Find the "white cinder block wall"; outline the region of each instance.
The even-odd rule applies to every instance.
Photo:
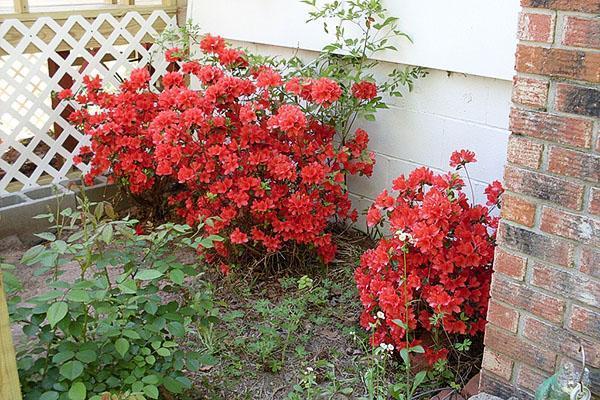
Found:
[[[454,0],[450,8],[446,0],[383,0],[393,15],[399,15],[401,28],[411,36],[415,44],[399,43],[400,53],[382,56],[382,72],[400,64],[420,65],[429,68],[429,76],[417,81],[413,91],[402,98],[394,98],[390,109],[380,111],[375,122],[358,121],[354,127],[361,127],[370,133],[370,148],[376,153],[377,161],[372,178],[353,178],[349,181],[353,200],[360,211],[366,209],[381,190],[391,187],[391,183],[398,175],[410,173],[415,167],[426,166],[446,172],[451,151],[466,148],[477,153],[478,163],[469,169],[477,201],[482,201],[484,187],[491,181],[502,178],[508,138],[508,117],[510,108],[517,15],[519,7],[518,0]],[[229,0],[218,3],[208,0],[192,0],[188,5],[188,15],[207,32],[220,35],[254,52],[287,56],[301,49],[301,57],[308,57],[328,41],[318,24],[304,24],[307,9],[297,0]]]

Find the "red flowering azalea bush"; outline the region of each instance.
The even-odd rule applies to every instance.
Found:
[[[352,210],[344,182],[346,174],[372,174],[373,155],[367,151],[368,134],[359,128],[340,144],[334,142],[335,127],[320,119],[319,110],[326,110],[338,101],[344,90],[335,80],[328,78],[296,78],[285,81],[279,73],[265,65],[250,65],[243,51],[227,47],[222,38],[206,35],[200,43],[205,59],[182,61],[178,49],[171,49],[166,56],[169,61],[180,62],[180,70],[163,75],[160,91],[150,86],[150,72],[145,68],[134,70],[115,93],[103,89],[99,78],[85,78],[85,90],[74,97],[79,107],[69,119],[91,137],[91,147],[83,148],[81,156],[91,158],[91,169],[85,180],[104,174],[125,187],[134,197],[148,205],[164,206],[192,226],[209,219],[213,222],[203,225],[204,233],[219,235],[227,240],[215,244],[214,252],[224,263],[223,268],[249,248],[259,253],[280,251],[288,245],[305,245],[314,247],[324,262],[332,261],[336,248],[326,227],[333,217],[356,219],[357,213]],[[356,93],[356,105],[375,96],[377,89],[363,83],[361,88],[349,90]],[[191,90],[189,82],[194,78],[200,86]],[[65,92],[60,97],[70,97],[73,93]]]
[[[439,175],[426,168],[418,168],[407,177],[401,176],[393,182],[393,189],[398,193],[393,197],[386,191],[380,194],[368,212],[367,219],[369,227],[379,227],[388,224],[391,235],[380,240],[375,248],[365,252],[354,274],[364,309],[360,319],[361,325],[371,331],[374,345],[391,344],[398,348],[411,347],[420,342],[420,333],[430,331],[435,344],[424,349],[426,358],[431,364],[448,356],[447,338],[459,335],[474,335],[484,331],[495,242],[495,235],[498,219],[490,215],[491,208],[499,205],[499,197],[503,190],[499,182],[492,183],[486,190],[488,205],[471,205],[463,191],[465,184],[457,172]],[[450,165],[458,170],[475,161],[475,155],[468,150],[453,153]]]

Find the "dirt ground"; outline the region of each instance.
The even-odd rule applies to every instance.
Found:
[[[195,385],[190,395],[192,399],[328,399],[335,400],[368,398],[364,375],[373,363],[373,355],[368,346],[368,337],[358,324],[360,309],[353,278],[353,272],[361,254],[370,242],[359,232],[351,231],[335,235],[339,250],[337,260],[326,268],[316,263],[300,269],[285,268],[268,274],[239,270],[225,277],[217,270],[207,270],[190,286],[211,291],[218,309],[216,316],[219,321],[209,333],[192,335],[192,342],[186,344],[192,352],[198,347],[208,348],[218,362],[188,375]],[[0,259],[17,266],[15,273],[24,284],[24,289],[20,296],[25,299],[44,292],[46,276],[34,276],[35,267],[19,266],[19,260],[27,248],[15,236],[0,240]],[[383,384],[390,384],[400,379],[393,367],[400,360],[394,360],[384,375]],[[428,399],[446,384],[436,383],[434,388],[426,387],[421,398]],[[66,267],[66,280],[74,280],[79,274],[78,265]],[[310,277],[311,290],[299,290],[299,282]],[[461,372],[461,387],[477,370]],[[193,261],[194,253],[181,253],[179,259]],[[13,331],[17,343],[21,342],[22,334],[16,326]],[[298,323],[289,323],[295,319]]]

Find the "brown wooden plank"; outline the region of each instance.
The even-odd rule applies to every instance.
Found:
[[[17,367],[16,362],[16,356],[11,333],[10,324],[3,284],[2,272],[0,270],[0,399],[5,400],[22,400]]]

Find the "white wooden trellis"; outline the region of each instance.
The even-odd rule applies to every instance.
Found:
[[[166,71],[168,65],[155,43],[146,46],[148,35],[155,38],[159,35],[155,26],[172,27],[176,25],[176,19],[160,9],[145,16],[133,11],[117,18],[110,14],[100,14],[92,20],[76,15],[69,16],[62,25],[50,17],[40,17],[30,27],[17,19],[9,19],[0,23],[0,198],[14,191],[31,189],[47,183],[58,183],[78,171],[85,172],[89,166],[82,164],[74,165],[73,156],[77,154],[80,147],[88,143],[88,139],[78,131],[61,115],[67,106],[63,101],[53,109],[52,94],[63,90],[59,82],[67,75],[73,79],[72,91],[80,89],[84,75],[100,75],[105,85],[118,87],[120,77],[126,77],[130,70],[141,65],[152,65],[154,72],[152,78],[152,84]],[[58,67],[53,76],[49,77],[48,64],[51,59]],[[71,152],[64,145],[70,136],[77,144]],[[58,124],[63,131],[56,135],[51,129]],[[65,48],[65,42],[71,50],[59,54],[56,49]],[[77,39],[70,33],[75,30],[84,31]],[[138,28],[137,32],[131,32],[132,23]],[[23,37],[15,44],[14,36]],[[92,50],[89,42],[96,42]],[[136,60],[132,60],[131,54],[136,54]],[[108,55],[111,61],[105,62]],[[37,50],[31,51],[33,45]]]

